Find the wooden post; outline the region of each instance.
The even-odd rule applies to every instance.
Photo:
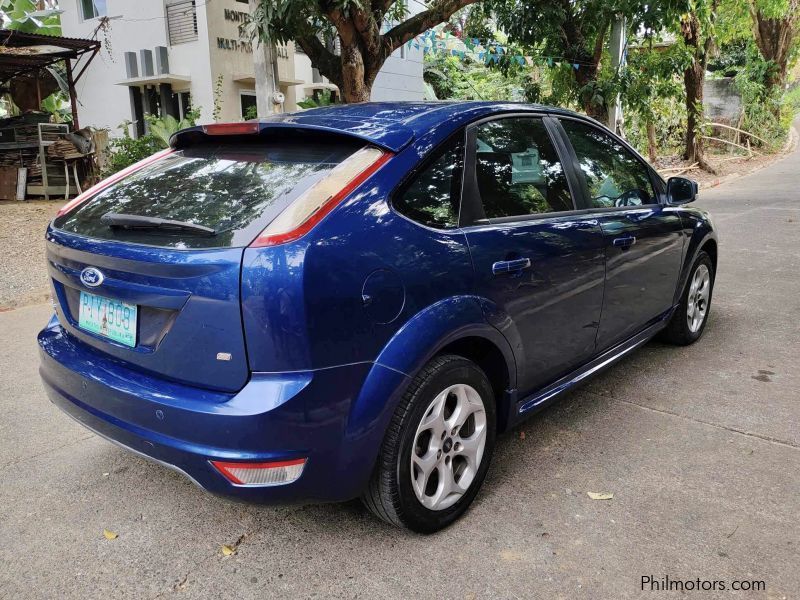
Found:
[[[76,95],[70,58],[65,60],[67,81],[73,120],[73,131],[80,129],[78,118]]]
[[[41,110],[42,99],[41,95],[40,76],[40,71],[37,70],[35,77],[36,84],[37,100],[37,110]]]

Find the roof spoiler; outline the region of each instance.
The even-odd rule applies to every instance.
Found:
[[[274,119],[204,125],[184,129],[173,134],[170,139],[170,148],[179,149],[206,142],[218,137],[229,136],[267,136],[272,132],[302,132],[314,131],[363,141],[396,154],[413,140],[414,134],[412,130],[396,123],[374,120],[357,121],[297,115],[286,115]]]

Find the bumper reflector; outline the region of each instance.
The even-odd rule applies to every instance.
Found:
[[[227,479],[235,485],[246,486],[268,486],[289,484],[295,481],[301,476],[306,462],[305,458],[289,460],[266,462],[236,462],[210,461],[213,466]]]

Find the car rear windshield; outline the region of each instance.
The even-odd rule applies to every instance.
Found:
[[[202,145],[177,151],[110,186],[54,222],[55,228],[88,237],[172,248],[209,248],[246,246],[287,206],[300,194],[325,176],[336,166],[359,148],[357,143],[299,139],[253,144]],[[215,235],[204,234],[198,228],[124,227],[112,226],[100,219],[108,213],[163,219],[214,229]]]

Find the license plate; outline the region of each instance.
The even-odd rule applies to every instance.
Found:
[[[137,318],[137,306],[116,300],[81,291],[80,296],[79,323],[81,328],[110,339],[133,348],[136,344]]]

